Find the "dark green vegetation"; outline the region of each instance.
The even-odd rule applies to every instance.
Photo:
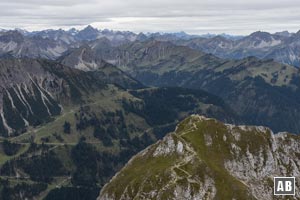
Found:
[[[99,189],[98,187],[92,188],[81,188],[67,187],[63,187],[59,189],[54,189],[49,193],[45,199],[46,200],[66,200],[68,199],[77,200],[88,199],[86,200],[92,199],[96,199],[96,198],[99,194]]]
[[[122,149],[119,155],[114,154],[110,151],[102,151],[98,149],[99,143],[92,144],[87,143],[82,140],[76,145],[56,145],[38,144],[32,143],[26,152],[19,156],[6,162],[1,168],[1,175],[4,180],[8,182],[2,190],[2,195],[7,195],[7,199],[20,199],[25,197],[30,198],[33,196],[39,199],[46,197],[46,199],[57,199],[58,195],[62,199],[70,199],[73,195],[80,194],[77,198],[86,199],[96,198],[102,185],[106,182],[109,177],[113,175],[118,168],[126,163],[128,157],[133,155]],[[12,183],[18,183],[20,182],[24,183],[25,187],[17,187]],[[42,184],[43,186],[39,191],[36,187]],[[18,196],[21,192],[23,196]],[[37,190],[35,193],[31,190]],[[93,194],[89,192],[94,191]],[[46,195],[50,192],[49,196]]]
[[[100,68],[96,71],[85,72],[67,67],[55,62],[44,60],[22,59],[7,59],[2,61],[5,67],[14,66],[23,70],[13,74],[15,86],[7,85],[10,96],[2,97],[9,99],[10,111],[18,111],[12,119],[19,119],[15,123],[28,121],[29,126],[13,126],[8,117],[4,115],[10,130],[6,126],[7,133],[11,133],[7,139],[2,138],[0,157],[0,177],[2,181],[0,190],[1,198],[14,199],[36,198],[41,199],[92,199],[96,197],[104,184],[134,155],[163,136],[174,128],[178,121],[191,114],[196,113],[202,114],[230,122],[238,122],[237,115],[219,98],[203,91],[175,88],[142,88],[141,84],[110,65]],[[48,115],[37,115],[38,123],[29,120],[31,111]],[[18,87],[23,88],[25,92],[13,94]],[[24,95],[32,97],[35,101],[30,104],[30,98]],[[52,104],[58,113],[52,112]],[[25,133],[16,135],[21,130]]]
[[[250,57],[240,60],[226,60],[218,58],[212,55],[196,51],[184,46],[176,46],[169,42],[161,42],[152,41],[130,43],[119,47],[114,52],[115,56],[119,61],[119,67],[144,84],[149,86],[166,87],[179,87],[195,89],[201,89],[220,97],[237,113],[242,117],[247,124],[260,125],[264,125],[269,127],[276,131],[288,131],[300,133],[300,96],[299,87],[300,73],[298,68],[291,66],[274,62],[273,60],[260,60],[254,57]]]
[[[27,184],[26,182],[18,181],[19,182],[12,185],[11,185],[9,181],[0,179],[1,191],[2,191],[1,195],[1,199],[6,200],[15,199],[19,199],[23,198],[19,195],[23,193],[26,194],[27,198],[31,199],[43,191],[46,190],[47,186],[47,184],[41,183]]]
[[[133,155],[160,139],[175,128],[178,121],[194,113],[216,118],[225,122],[266,125],[277,131],[286,130],[296,132],[300,132],[300,122],[299,69],[270,60],[261,60],[251,57],[237,61],[223,60],[212,55],[199,52],[183,46],[176,46],[169,42],[160,42],[152,40],[127,42],[119,46],[104,39],[98,39],[76,49],[69,49],[62,57],[55,61],[41,59],[15,58],[7,55],[0,60],[0,81],[2,88],[0,92],[0,133],[1,137],[0,154],[0,198],[15,199],[94,199],[102,188],[115,173],[121,169]],[[201,171],[212,173],[220,196],[233,197],[229,191],[236,191],[236,198],[245,191],[245,187],[238,182],[222,169],[220,154],[227,155],[227,150],[220,147],[216,152],[203,149],[198,153],[211,171],[204,171],[201,164],[196,170],[191,164],[179,169],[174,168],[175,173],[184,176],[185,171]],[[163,176],[160,171],[168,168],[176,157],[168,159],[158,158],[150,162],[153,170]],[[191,143],[196,142],[195,146],[204,143],[197,138],[190,138],[180,138]],[[139,180],[143,178],[144,166],[140,165],[136,170],[140,175]],[[234,187],[219,189],[222,181]],[[209,155],[213,155],[216,159],[211,162]],[[160,186],[165,183],[154,182]],[[204,179],[204,174],[200,174],[200,178]],[[251,137],[244,139],[250,141]]]
[[[19,151],[22,146],[21,144],[13,143],[9,142],[11,141],[5,140],[4,140],[1,146],[2,147],[2,151],[6,154],[5,155],[9,156],[13,156],[14,155]]]
[[[4,89],[0,94],[2,106],[0,120],[0,135],[7,137],[10,136],[16,136],[26,132],[28,125],[35,126],[47,123],[52,120],[57,116],[61,114],[61,105],[66,106],[71,106],[80,104],[86,97],[107,87],[107,84],[114,84],[122,88],[142,88],[143,85],[126,75],[121,71],[112,65],[106,63],[99,70],[91,72],[85,72],[67,67],[56,62],[45,60],[7,58],[0,60],[0,81],[2,81]]]
[[[209,115],[217,115],[218,118],[224,121],[231,122],[238,122],[239,117],[219,98],[204,91],[187,89],[179,88],[163,88],[157,89],[140,90],[132,91],[130,93],[136,97],[144,99],[145,103],[141,110],[135,103],[129,102],[125,102],[124,109],[132,109],[136,113],[144,117],[150,125],[159,125],[167,123],[172,123],[174,119],[178,119],[182,118],[178,115],[179,112],[192,110],[194,111],[187,114],[196,113],[206,113]],[[216,107],[204,106],[204,104],[209,104],[218,105],[221,107]],[[199,107],[195,107],[196,104]]]

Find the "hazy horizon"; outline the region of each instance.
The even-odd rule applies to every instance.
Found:
[[[116,31],[122,31],[126,32],[127,31],[132,32],[136,34],[142,33],[145,34],[152,34],[156,33],[165,34],[171,34],[183,32],[189,35],[201,36],[210,35],[214,36],[215,35],[221,35],[223,34],[231,36],[246,36],[258,31],[263,32],[267,32],[269,31],[257,30],[256,30],[247,34],[233,34],[224,32],[220,33],[207,32],[205,33],[195,34],[189,33],[183,30],[177,31],[171,32],[173,31],[165,32],[161,31],[153,32],[155,31],[149,32],[141,32],[128,30],[124,30],[110,29],[103,27],[98,27],[91,25],[83,25],[85,26],[77,27],[57,27],[47,28],[43,29],[43,28],[38,29],[34,29],[30,30],[30,29],[16,27],[12,28],[4,28],[0,27],[0,30],[10,31],[11,30],[21,30],[31,32],[39,31],[52,30],[58,30],[63,29],[61,30],[67,31],[73,28],[74,28],[79,31],[83,30],[84,29],[88,26],[92,26],[94,28],[98,29],[99,31],[103,30]],[[296,32],[300,31],[300,30],[296,31],[298,30],[292,32],[287,30],[278,30],[280,31],[272,32],[268,32],[272,34],[274,34],[275,33],[287,31],[292,34],[296,33]]]
[[[220,0],[203,0],[200,2],[196,0],[181,1],[175,0],[155,0],[146,2],[135,0],[122,1],[122,0],[101,1],[97,0],[87,0],[83,2],[78,0],[47,0],[43,1],[33,0],[2,0],[0,3],[2,10],[0,14],[0,27],[7,29],[19,28],[30,30],[58,29],[59,28],[68,29],[72,27],[81,28],[89,24],[100,29],[104,29],[139,32],[178,32],[183,31],[189,34],[195,34],[199,35],[208,33],[215,34],[227,33],[233,35],[247,35],[258,30],[275,33],[285,30],[292,32],[297,32],[300,28],[300,12],[300,2],[295,0],[287,0],[284,2],[273,1],[269,0],[263,1],[256,0],[248,1],[229,0],[225,2]]]

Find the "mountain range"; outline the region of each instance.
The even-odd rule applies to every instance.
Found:
[[[188,46],[195,49],[206,52],[207,53],[211,53],[217,56],[222,58],[237,59],[241,59],[249,56],[253,56],[257,57],[261,59],[273,59],[279,62],[299,67],[300,63],[299,58],[299,50],[300,32],[293,34],[286,33],[281,34],[279,33],[271,34],[267,32],[262,32],[258,31],[251,34],[240,39],[236,40],[229,39],[221,36],[217,36],[209,39],[198,38],[187,40],[188,41],[180,40],[175,42],[176,44]]]
[[[120,45],[135,41],[156,40],[161,41],[170,41],[177,45],[183,45],[201,51],[215,55],[222,58],[237,59],[242,59],[250,56],[254,56],[263,59],[273,59],[279,62],[299,67],[300,63],[299,52],[299,40],[300,42],[299,32],[295,33],[290,33],[286,31],[270,34],[272,33],[258,31],[246,36],[235,36],[224,34],[217,35],[211,34],[196,36],[198,35],[189,35],[184,32],[172,33],[141,33],[137,34],[129,31],[114,31],[105,29],[101,30],[95,28],[90,25],[81,30],[71,29],[66,31],[61,29],[57,30],[48,30],[28,32],[29,31],[18,29],[11,31],[3,30],[0,34],[0,54],[11,52],[17,56],[42,57],[44,58],[55,59],[62,55],[69,47],[78,47],[89,41],[93,41],[98,39],[105,38],[109,40],[113,46]],[[34,42],[32,45],[32,39]]]
[[[298,66],[298,33],[280,32],[273,34],[261,32],[256,32],[248,36],[236,37],[226,35],[208,36],[189,35],[183,32],[175,33],[135,33],[127,31],[100,30],[89,26],[83,29],[30,31],[18,30],[0,30],[0,199],[97,199],[185,199],[198,198],[218,199],[222,196],[238,199],[244,193],[246,199],[257,199],[260,193],[264,199],[270,199],[271,183],[270,177],[274,175],[299,175],[297,136],[289,133],[272,134],[273,132],[288,131],[296,134],[300,132],[300,97],[299,93],[300,73]],[[222,188],[220,182],[230,186]],[[258,186],[258,181],[262,181],[263,186]],[[167,189],[161,191],[158,186]]]
[[[299,132],[300,125],[298,113],[299,91],[299,69],[293,66],[279,63],[271,59],[261,60],[254,57],[249,57],[239,60],[234,60],[222,59],[210,54],[203,53],[185,46],[177,46],[170,42],[150,40],[150,41],[139,42],[139,41],[112,48],[104,59],[116,65],[122,70],[144,84],[149,86],[166,87],[181,87],[195,89],[201,89],[221,97],[228,104],[249,124],[258,125],[265,125],[272,128],[275,131],[289,131],[297,133]],[[107,54],[97,51],[100,55],[104,56]]]

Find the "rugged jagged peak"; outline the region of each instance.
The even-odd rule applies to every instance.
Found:
[[[136,39],[139,41],[144,41],[148,39],[148,38],[145,34],[141,32],[141,33],[138,34]]]
[[[93,71],[98,70],[109,64],[105,61],[99,56],[97,56],[96,50],[93,50],[89,45],[85,44],[78,48],[72,49],[65,55],[58,59],[61,63],[67,66],[84,71]],[[107,42],[107,39],[102,38],[97,40],[99,42]]]
[[[68,49],[68,44],[56,41],[53,39],[41,37],[43,36],[38,34],[33,34],[29,36],[25,36],[17,31],[9,31],[0,35],[0,54],[10,53],[16,57],[21,57],[40,58],[55,59],[58,57]]]
[[[69,31],[65,31],[61,29],[56,30],[50,29],[48,30],[46,30],[33,32],[29,34],[31,37],[34,36],[39,36],[43,38],[48,38],[57,42],[57,43],[62,42],[68,45],[75,46],[77,42],[75,38]]]
[[[25,29],[17,28],[13,29],[19,32],[23,35],[25,35],[25,36],[29,34],[30,32]]]
[[[291,33],[288,31],[280,31],[282,32],[277,32],[273,34],[275,35],[284,36],[285,37],[289,37],[293,35],[293,33]]]
[[[67,29],[67,33],[72,34],[70,35],[74,36],[80,31],[76,30],[78,29],[72,28],[68,30]]]
[[[292,134],[285,133],[281,133],[274,135],[271,130],[265,127],[247,126],[237,126],[229,124],[224,124],[216,120],[197,115],[193,115],[180,123],[174,132],[168,135],[160,141],[141,152],[132,158],[122,170],[113,177],[109,183],[104,186],[97,200],[154,199],[258,199],[262,199],[269,200],[273,199],[273,176],[296,176],[296,187],[299,187],[299,162],[298,155],[300,152],[300,137]],[[300,193],[297,191],[296,198],[300,198]]]
[[[261,59],[268,58],[272,58],[277,61],[283,63],[296,66],[299,66],[299,61],[298,50],[300,41],[296,34],[286,32],[282,32],[271,34],[267,32],[257,31],[247,36],[236,39],[231,39],[230,38],[231,42],[226,42],[219,38],[212,38],[212,36],[203,39],[198,38],[185,41],[182,40],[172,41],[176,44],[184,45],[207,53],[212,53],[212,54],[221,58],[238,59],[242,59],[249,56],[255,56]]]
[[[217,35],[217,36],[210,38],[205,41],[206,45],[211,46],[217,48],[232,48],[232,47],[234,43],[234,41],[230,39],[224,37],[220,35]]]
[[[257,31],[252,33],[249,35],[249,37],[256,38],[266,39],[272,36],[271,35],[271,34],[267,32],[261,31]]]
[[[272,40],[283,40],[282,36],[279,34],[272,34],[268,32],[258,31],[256,32],[255,32],[251,34],[247,37],[244,38],[247,39],[260,40],[267,42],[272,42]]]
[[[94,26],[89,25],[82,30],[83,31],[94,32],[98,32],[98,29],[93,27]]]
[[[24,41],[24,37],[19,31],[15,30],[10,30],[6,32],[3,32],[0,36],[0,42],[5,43],[13,42],[18,43],[20,43]]]
[[[245,37],[237,42],[237,47],[247,49],[251,49],[255,48],[256,49],[267,48],[281,44],[282,40],[282,36],[277,35],[273,35],[267,32],[258,31],[256,32],[255,32],[246,37]]]
[[[97,36],[98,38],[100,32],[99,31],[99,30],[95,28],[90,25],[88,25],[88,26],[84,28],[85,29],[79,31],[76,36],[78,39],[83,40],[88,40],[88,41],[92,40],[97,39]]]

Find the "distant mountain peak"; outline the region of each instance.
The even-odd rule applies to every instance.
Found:
[[[98,31],[98,29],[93,27],[92,25],[90,25],[86,26],[83,30],[96,31]]]
[[[254,32],[248,36],[253,37],[261,37],[262,38],[269,37],[272,35],[270,33],[262,31],[258,31]]]
[[[277,32],[273,34],[275,35],[287,37],[291,36],[293,34],[288,31],[280,31],[282,32]]]
[[[17,43],[19,43],[23,41],[24,41],[24,36],[17,30],[8,30],[10,31],[3,32],[0,36],[0,40],[7,43],[11,41],[13,41]]]
[[[98,29],[93,27],[94,26],[89,25],[87,26],[83,29],[80,31],[78,32],[81,33],[79,32],[87,34],[95,33],[99,33],[99,30]]]
[[[223,41],[228,39],[221,35],[217,35],[212,38],[210,39],[213,40],[220,40]]]
[[[90,25],[88,25],[88,26],[78,32],[76,36],[77,36],[78,39],[83,40],[88,40],[88,41],[97,39],[97,38],[99,34],[99,30],[95,28]]]
[[[137,40],[142,41],[143,41],[147,40],[147,36],[145,34],[141,32],[141,34],[140,32],[137,36]]]

